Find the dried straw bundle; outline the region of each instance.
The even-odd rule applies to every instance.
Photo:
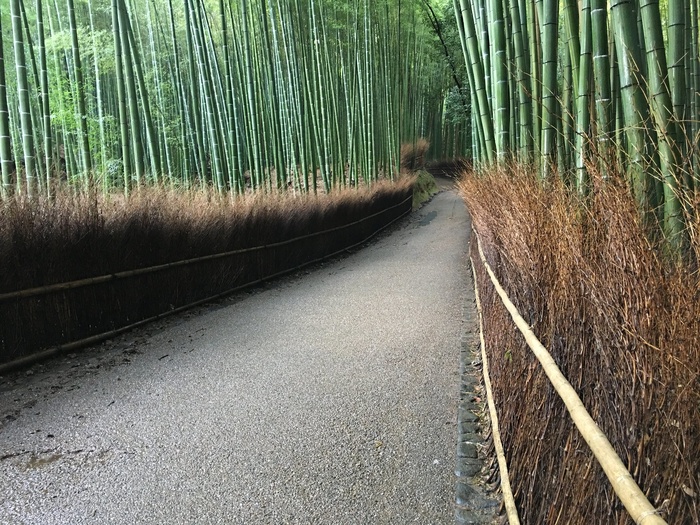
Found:
[[[652,503],[668,512],[668,523],[699,523],[700,467],[700,278],[689,266],[665,261],[662,250],[647,239],[627,189],[596,180],[596,189],[586,205],[577,201],[559,181],[542,185],[522,166],[508,166],[481,176],[466,173],[459,185],[485,246],[486,255],[514,303],[553,356]],[[485,313],[485,331],[502,428],[515,493],[523,523],[542,524],[631,523],[536,360],[524,344],[481,267],[477,270]],[[691,248],[697,261],[697,236]]]

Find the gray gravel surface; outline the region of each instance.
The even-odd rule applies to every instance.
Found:
[[[454,192],[447,191],[360,251],[258,289],[130,333],[102,345],[0,378],[0,524],[21,524],[303,524],[454,523],[456,425],[459,394],[459,348],[467,276],[466,255],[469,225],[465,207]]]

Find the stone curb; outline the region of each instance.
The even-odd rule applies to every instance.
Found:
[[[488,494],[482,481],[482,473],[484,466],[482,427],[482,419],[479,414],[483,413],[484,407],[477,390],[481,382],[480,361],[477,340],[474,333],[469,329],[473,319],[475,307],[471,302],[471,297],[464,302],[463,317],[466,330],[460,342],[460,399],[458,408],[457,427],[455,506],[455,524],[460,525],[482,525],[491,524],[495,522],[501,502]]]

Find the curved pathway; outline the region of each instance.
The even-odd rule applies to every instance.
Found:
[[[322,523],[355,524],[404,523],[439,524],[455,522],[455,458],[460,381],[459,366],[464,304],[469,286],[466,253],[470,224],[462,201],[449,190],[360,251],[258,289],[136,331],[92,349],[0,379],[0,524],[241,524]]]

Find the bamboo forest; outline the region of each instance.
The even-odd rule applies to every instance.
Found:
[[[18,191],[50,193],[54,178],[128,191],[134,185],[162,181],[183,186],[208,182],[222,191],[242,192],[247,181],[252,187],[293,186],[304,190],[397,173],[400,143],[426,136],[433,144],[432,157],[468,156],[481,165],[515,158],[532,163],[544,178],[556,173],[584,195],[590,185],[588,170],[592,161],[622,169],[643,212],[659,219],[672,242],[680,243],[698,179],[697,156],[699,85],[697,4],[691,0],[666,2],[538,1],[486,2],[370,1],[209,2],[202,0],[136,2],[8,0],[1,9],[0,125],[3,195]]]
[[[700,76],[698,57],[698,3],[693,1],[603,1],[472,2],[454,0],[471,92],[475,140],[474,157],[483,162],[499,162],[512,157],[531,163],[544,180],[555,172],[582,196],[591,189],[591,168],[607,177],[626,178],[648,226],[659,224],[669,243],[677,249],[687,243],[687,225],[697,219],[698,159]]]
[[[399,358],[382,360],[382,370],[395,372],[413,350],[426,357],[440,325],[419,318],[446,308],[439,316],[460,323],[451,334],[455,371],[426,367],[452,380],[490,367],[495,401],[488,412],[449,406],[456,415],[425,417],[420,421],[451,431],[463,427],[463,435],[484,430],[486,445],[463,441],[449,452],[496,465],[482,488],[502,480],[488,421],[497,411],[516,504],[525,524],[700,523],[700,0],[0,0],[0,371],[107,340],[167,316],[259,286],[254,304],[263,300],[268,281],[293,274],[273,299],[305,283],[302,267],[329,264],[307,281],[342,282],[344,294],[362,266],[372,266],[367,282],[382,264],[397,270],[385,283],[377,283],[377,289],[347,303],[346,312],[303,319],[303,310],[330,304],[304,293],[305,302],[258,315],[255,337],[279,326],[311,336],[323,326],[343,333],[344,352],[372,340],[372,359],[400,344],[386,341],[385,348],[375,341],[372,328],[354,343],[352,337],[380,318],[388,325],[401,318],[422,333]],[[588,416],[647,506],[627,512],[528,346],[534,337],[579,399],[571,404]],[[382,291],[380,285],[425,284],[423,272],[443,273],[445,289],[474,292],[420,306],[429,293]],[[438,382],[426,378],[422,364],[400,381],[423,389],[414,397],[418,406]],[[468,394],[464,384],[452,390],[471,406],[483,401],[480,378]],[[338,357],[319,343],[308,369]],[[375,460],[386,448],[384,438],[363,436]],[[444,468],[437,455],[410,464],[431,472]],[[412,417],[413,402],[397,398],[393,415]],[[412,331],[379,325],[377,342]],[[386,250],[360,265],[360,253],[386,241]],[[411,307],[396,314],[378,300],[390,297]],[[163,350],[163,366],[190,342]],[[26,450],[6,454],[0,446],[1,460],[20,461]],[[307,374],[332,387],[322,371]],[[324,400],[364,395],[359,389]],[[430,237],[420,249],[411,244],[421,235]],[[232,359],[228,348],[216,354],[220,360]]]
[[[293,187],[304,191],[383,176],[390,178],[398,171],[399,143],[421,135],[450,136],[451,146],[444,155],[453,155],[463,148],[463,134],[454,132],[467,120],[463,112],[445,119],[444,104],[455,99],[455,89],[447,82],[451,77],[435,45],[420,2],[337,2],[333,1],[253,2],[89,0],[49,1],[4,0],[0,9],[2,32],[0,79],[0,122],[3,195],[17,191],[51,193],[54,180],[63,179],[74,185],[97,185],[107,191],[160,182],[185,187],[207,183],[221,191],[242,192],[245,187]]]

